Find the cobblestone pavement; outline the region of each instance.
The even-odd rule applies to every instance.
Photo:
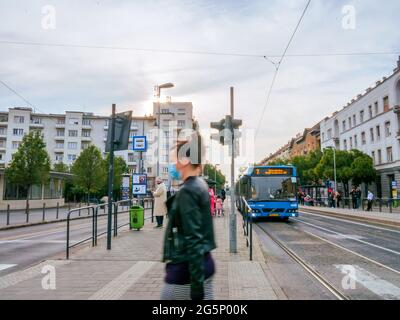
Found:
[[[164,278],[164,264],[160,261],[164,229],[154,229],[152,223],[148,222],[141,231],[121,230],[120,235],[113,239],[111,252],[105,249],[105,239],[102,239],[97,247],[86,245],[75,248],[72,252],[70,261],[64,260],[64,257],[54,257],[30,268],[4,276],[0,278],[0,299],[94,299],[98,300],[127,299],[148,299],[159,300]],[[215,296],[217,300],[225,299],[254,300],[280,299],[284,297],[267,266],[256,234],[252,233],[254,237],[253,261],[249,261],[249,252],[246,244],[241,225],[241,215],[237,214],[237,254],[229,254],[228,216],[214,218],[214,223],[217,245],[217,249],[213,251],[217,271],[214,278]],[[51,278],[51,274],[52,266],[55,271],[55,278]],[[224,212],[230,212],[228,206]],[[52,284],[56,284],[53,290]]]

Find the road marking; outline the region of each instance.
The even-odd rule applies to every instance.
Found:
[[[134,265],[126,271],[107,284],[102,288],[89,297],[89,300],[116,300],[122,297],[131,286],[153,267],[157,263],[153,261],[139,261]]]
[[[392,300],[396,300],[400,299],[400,289],[391,283],[382,279],[366,270],[356,265],[335,265],[335,267],[339,269],[343,273],[369,290],[376,294],[385,299]],[[354,269],[356,272],[346,272],[350,269]]]
[[[389,270],[395,273],[400,274],[400,271],[392,268],[381,263],[377,261],[362,255],[352,250],[346,248],[333,242],[323,238],[319,236],[305,230],[301,230],[301,231],[319,239],[330,244],[339,248],[343,250],[353,254],[360,257],[377,265],[384,268]]]
[[[49,265],[56,267],[68,264],[72,261],[66,260],[47,260],[37,265],[24,270],[14,272],[4,276],[0,278],[0,290],[13,286],[19,283],[42,275],[41,272],[43,267]]]
[[[400,252],[390,249],[377,245],[374,244],[366,241],[348,236],[332,230],[303,221],[296,219],[292,219],[294,220],[301,223],[312,226],[312,227],[325,231],[338,235],[345,237],[348,239],[356,241],[373,247],[392,253],[399,255],[400,255]]]
[[[372,228],[378,229],[380,230],[392,232],[400,234],[400,231],[377,226],[373,225],[365,224],[366,223],[357,222],[344,218],[340,218],[313,213],[302,211],[300,211],[300,213],[308,215],[313,215],[328,219],[340,221],[348,223],[350,223],[367,227]]]
[[[66,240],[31,240],[23,239],[20,239],[16,240],[4,240],[6,241],[0,240],[0,244],[4,244],[23,243],[30,243],[35,244],[33,243],[51,244],[56,244],[60,243],[65,244],[66,242]],[[71,244],[78,242],[79,241],[70,241]]]
[[[9,268],[17,266],[17,264],[0,264],[0,271],[5,270]]]

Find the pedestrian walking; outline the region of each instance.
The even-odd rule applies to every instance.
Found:
[[[215,204],[216,200],[214,190],[210,185],[208,188],[208,191],[210,199],[210,207],[211,215],[214,216],[215,216]]]
[[[355,209],[356,209],[357,205],[356,200],[356,189],[353,185],[352,191],[351,189],[350,194],[352,202],[352,208]]]
[[[161,177],[157,177],[156,179],[157,187],[155,191],[154,193],[153,191],[154,201],[154,214],[156,218],[157,226],[156,224],[155,228],[161,228],[163,227],[163,223],[164,217],[167,213],[167,208],[166,204],[167,198],[167,190],[166,186]]]
[[[374,197],[373,193],[369,190],[368,189],[367,202],[368,200],[367,211],[372,211],[372,206]]]
[[[217,196],[216,205],[216,213],[218,217],[222,217],[221,216],[223,212],[223,201],[221,197],[222,196]]]
[[[341,193],[338,191],[336,191],[336,207],[339,208],[340,208],[340,204],[342,197]]]
[[[362,193],[359,187],[357,187],[356,190],[355,194],[356,196],[356,209],[359,209],[361,203],[361,199]]]
[[[179,142],[171,154],[170,160],[174,161],[169,170],[171,177],[184,181],[180,190],[167,201],[169,219],[164,239],[163,261],[166,262],[166,271],[165,284],[161,296],[161,300],[210,300],[214,299],[213,288],[213,276],[215,272],[215,264],[210,251],[216,248],[208,189],[206,182],[200,176],[202,170],[201,165],[203,150],[201,137],[196,135],[186,142]]]

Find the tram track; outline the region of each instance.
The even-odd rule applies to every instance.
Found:
[[[287,246],[283,242],[279,240],[268,231],[259,224],[255,225],[265,234],[289,256],[293,260],[305,270],[320,284],[328,290],[336,299],[341,300],[350,300],[350,298],[344,294],[333,285],[324,277],[309,264],[305,261],[297,254]]]

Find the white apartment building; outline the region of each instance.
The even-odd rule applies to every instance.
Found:
[[[328,147],[334,147],[339,150],[346,150],[357,149],[371,156],[379,175],[375,191],[378,197],[391,197],[392,181],[396,181],[400,187],[400,72],[400,56],[397,65],[390,77],[385,77],[381,80],[377,81],[374,87],[367,88],[363,94],[360,94],[339,111],[321,121],[320,125],[321,133],[321,149]]]
[[[52,164],[63,162],[71,166],[82,150],[93,144],[100,148],[104,156],[107,137],[109,117],[103,116],[97,116],[91,113],[68,111],[64,114],[44,114],[34,113],[31,108],[11,108],[7,111],[0,112],[0,165],[4,166],[11,161],[13,155],[17,150],[25,134],[33,130],[39,130],[43,135]],[[154,186],[154,179],[157,175],[158,119],[160,120],[160,130],[162,137],[160,147],[160,174],[167,182],[168,176],[169,150],[171,146],[168,137],[175,136],[177,131],[186,128],[192,128],[194,123],[192,102],[172,102],[154,104],[154,115],[146,116],[137,116],[132,118],[130,136],[147,136],[149,147],[149,151],[141,155],[133,150],[119,151],[115,155],[123,157],[132,173],[137,172],[142,168],[148,175],[150,188]]]

